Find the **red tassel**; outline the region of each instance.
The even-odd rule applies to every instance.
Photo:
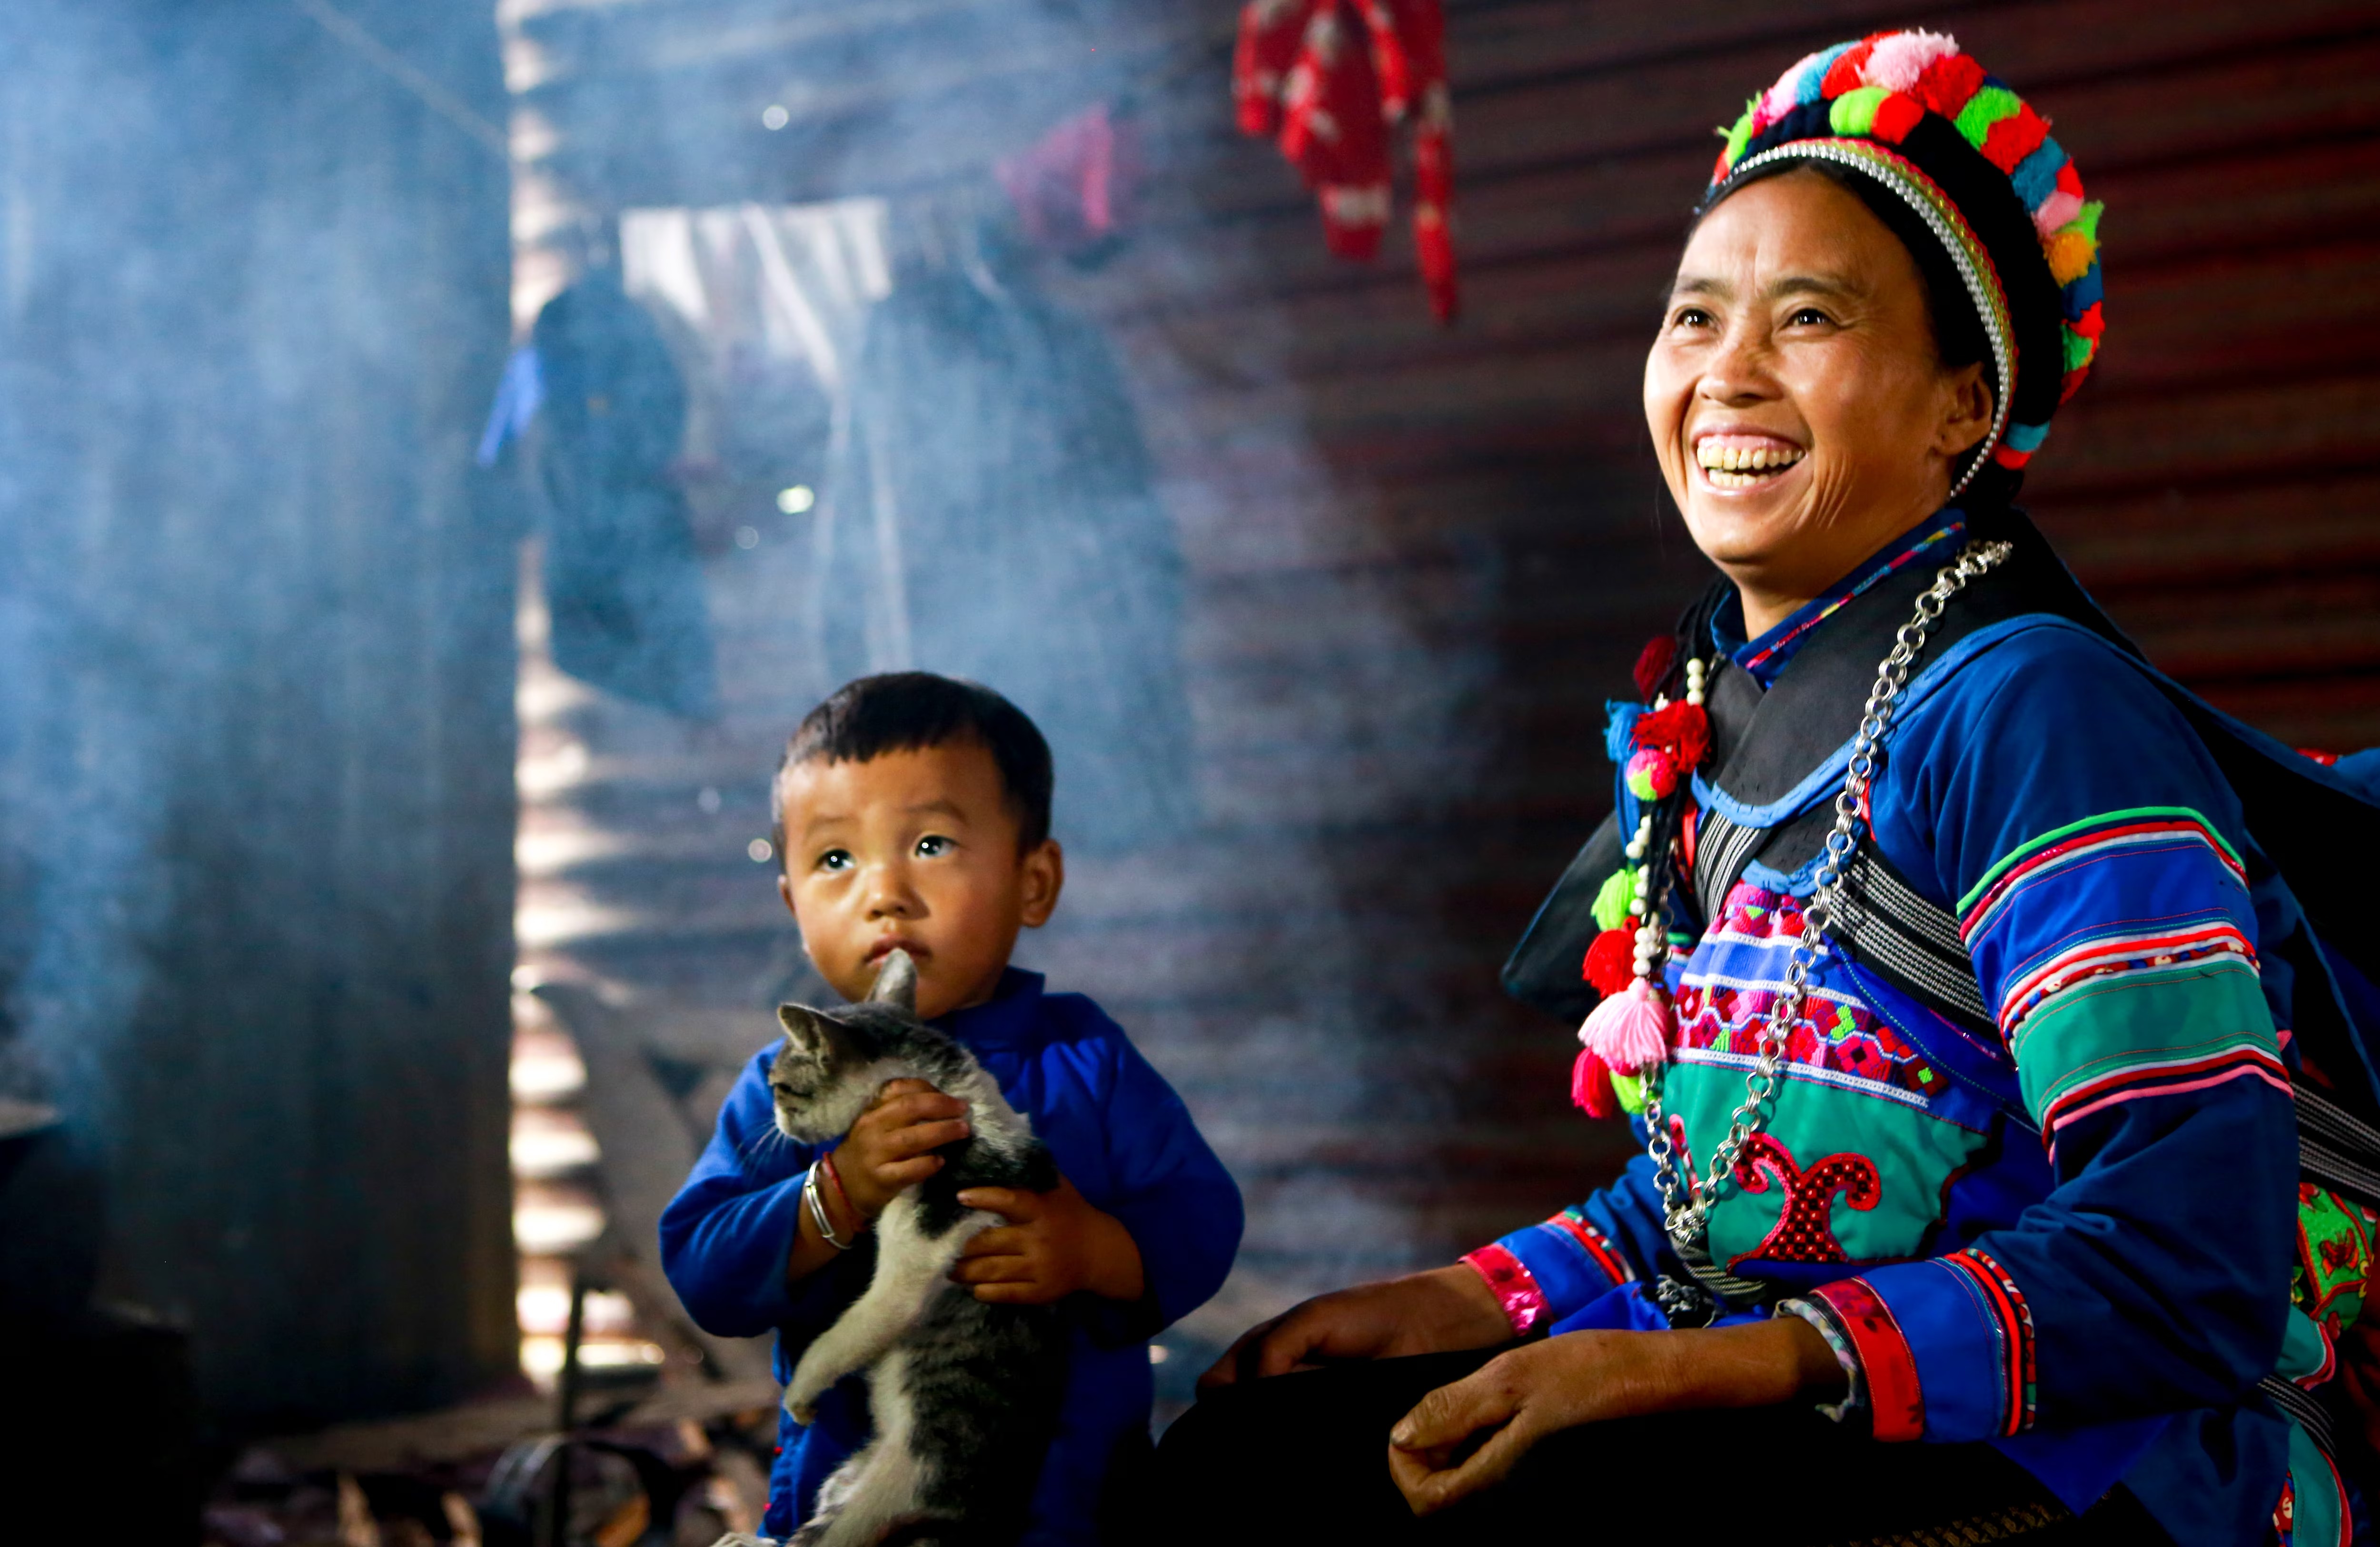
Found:
[[[1648,702],[1654,698],[1661,684],[1669,675],[1676,658],[1676,643],[1673,637],[1665,635],[1651,639],[1642,650],[1633,670],[1633,678],[1641,697]]]
[[[1620,1115],[1621,1110],[1611,1083],[1608,1067],[1593,1051],[1582,1049],[1573,1066],[1572,1098],[1574,1104],[1591,1117],[1605,1118]]]
[[[1608,997],[1624,993],[1633,981],[1633,933],[1626,929],[1613,929],[1599,932],[1590,945],[1584,961],[1584,979],[1600,993]]]

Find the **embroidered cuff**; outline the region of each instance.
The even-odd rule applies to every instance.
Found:
[[[1501,1244],[1490,1244],[1465,1255],[1461,1261],[1477,1273],[1497,1298],[1515,1336],[1525,1336],[1548,1322],[1547,1300],[1534,1275],[1519,1258]]]
[[[1807,1297],[1823,1303],[1850,1344],[1861,1370],[1876,1440],[1888,1442],[1918,1440],[1926,1433],[1926,1412],[1915,1357],[1891,1309],[1864,1278],[1853,1278],[1817,1287]]]
[[[1537,1329],[1558,1322],[1634,1275],[1628,1262],[1609,1238],[1574,1209],[1508,1235],[1482,1251],[1500,1251],[1515,1263],[1535,1289],[1537,1318],[1530,1324]],[[1499,1281],[1480,1262],[1474,1263],[1494,1288]],[[1516,1333],[1528,1331],[1515,1322]]]
[[[2016,1436],[2033,1427],[2034,1414],[2034,1342],[2032,1317],[2022,1291],[1996,1259],[1973,1247],[1932,1260],[1894,1264],[1871,1270],[1857,1282],[1877,1299],[1908,1349],[1915,1384],[1923,1389],[1923,1423],[1927,1438],[1949,1443]],[[1869,1362],[1872,1399],[1882,1413],[1884,1396]]]
[[[1846,1377],[1846,1395],[1840,1402],[1817,1404],[1817,1410],[1837,1423],[1865,1406],[1864,1374],[1848,1333],[1839,1325],[1830,1308],[1819,1301],[1796,1297],[1779,1302],[1774,1314],[1796,1316],[1812,1325],[1826,1341]]]

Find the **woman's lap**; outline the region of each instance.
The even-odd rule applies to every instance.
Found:
[[[2068,1516],[2026,1473],[1987,1445],[1879,1444],[1803,1407],[1670,1414],[1592,1426],[1548,1436],[1505,1483],[1429,1520],[1415,1520],[1388,1477],[1386,1432],[1426,1392],[1461,1378],[1494,1356],[1492,1350],[1378,1361],[1249,1383],[1208,1395],[1171,1428],[1160,1447],[1148,1541],[1248,1547],[1329,1542],[1442,1544],[1516,1541],[1515,1533],[1639,1530],[1774,1544],[2021,1539],[2042,1547],[2164,1542],[2136,1504],[2120,1493],[2079,1520]],[[1934,1538],[1928,1529],[1971,1521],[1973,1533]]]

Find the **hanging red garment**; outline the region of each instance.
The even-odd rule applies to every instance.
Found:
[[[1457,310],[1456,269],[1450,225],[1451,198],[1451,101],[1446,84],[1441,0],[1246,0],[1242,11],[1232,81],[1240,128],[1250,136],[1276,135],[1282,152],[1318,194],[1329,250],[1343,259],[1367,260],[1376,254],[1391,209],[1390,128],[1411,117],[1415,123],[1416,250],[1433,312],[1443,323]]]

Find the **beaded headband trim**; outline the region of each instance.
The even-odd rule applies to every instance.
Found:
[[[2086,379],[2104,334],[2098,225],[2103,206],[2084,200],[2081,176],[2043,117],[1945,34],[1913,30],[1877,33],[1806,55],[1748,104],[1736,123],[1725,130],[1709,192],[1716,196],[1748,159],[1790,145],[1831,139],[1901,147],[1927,118],[1938,119],[1978,160],[1977,172],[2005,179],[2039,247],[2056,298],[2057,324],[2038,340],[2060,373],[2053,398],[2047,383],[1999,382],[2003,414],[2022,397],[2026,418],[2008,421],[1990,459],[2019,471],[2046,438],[2053,413]],[[2029,353],[2019,358],[2032,374]],[[1940,194],[1937,178],[1925,184]]]
[[[1848,139],[1799,140],[1760,152],[1736,164],[1706,201],[1706,208],[1717,203],[1759,168],[1786,160],[1817,160],[1857,169],[1891,191],[1908,205],[1933,232],[1960,274],[1986,335],[1993,357],[1994,410],[1990,428],[1950,490],[1951,500],[1961,494],[1999,446],[2008,427],[2013,392],[2015,354],[2012,320],[2001,280],[1988,252],[1956,206],[1929,177],[1905,158],[1873,142]]]

